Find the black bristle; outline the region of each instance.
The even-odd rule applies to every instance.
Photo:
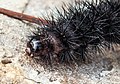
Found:
[[[96,52],[102,53],[102,48],[106,47],[109,48],[110,48],[113,43],[118,44],[120,44],[120,2],[116,0],[96,0],[96,2],[93,1],[91,2],[86,1],[86,2],[75,1],[75,5],[71,5],[71,3],[68,8],[66,7],[67,8],[62,7],[63,11],[63,13],[61,12],[57,9],[58,14],[58,18],[56,18],[53,16],[51,16],[51,21],[48,21],[48,25],[44,25],[43,23],[44,27],[42,33],[44,35],[34,35],[36,36],[31,39],[37,39],[37,41],[39,41],[43,47],[40,50],[40,47],[37,51],[37,53],[33,51],[30,53],[35,53],[34,56],[36,56],[36,55],[44,60],[49,62],[49,64],[50,64],[57,59],[60,62],[64,62],[71,63],[71,61],[74,61],[75,62],[79,60],[85,61],[89,54],[91,52],[95,54],[98,53]]]

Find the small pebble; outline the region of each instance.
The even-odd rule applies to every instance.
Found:
[[[7,64],[12,63],[12,61],[7,59],[3,60],[1,60],[2,65],[3,64]]]

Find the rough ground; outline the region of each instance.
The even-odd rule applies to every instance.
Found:
[[[106,51],[106,53],[104,56],[102,55],[95,58],[90,62],[89,63],[81,64],[78,67],[77,65],[73,67],[66,66],[66,67],[62,65],[58,66],[57,66],[52,69],[48,67],[46,68],[41,65],[35,63],[25,55],[25,51],[26,43],[28,39],[27,36],[31,35],[32,33],[38,25],[28,23],[27,25],[26,22],[22,22],[18,20],[8,17],[4,15],[0,14],[0,84],[120,84],[120,47],[116,47],[114,52],[112,51]],[[49,14],[52,8],[54,11],[55,7],[59,7],[61,6],[63,1],[66,3],[70,2],[71,3],[74,1],[72,0],[24,0],[0,0],[0,7],[27,14],[39,17],[42,17],[42,15],[47,15],[46,10]]]

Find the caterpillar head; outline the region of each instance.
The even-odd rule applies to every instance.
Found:
[[[54,35],[49,33],[50,32],[42,31],[42,34],[38,35],[32,36],[31,40],[27,43],[27,46],[26,51],[28,55],[33,57],[42,58],[40,57],[47,58],[52,57],[60,52],[62,49],[60,41],[57,39],[56,38]]]

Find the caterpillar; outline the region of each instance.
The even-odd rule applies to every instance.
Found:
[[[110,49],[111,48],[113,44],[120,44],[120,1],[118,0],[92,0],[92,2],[86,1],[75,1],[75,5],[70,4],[68,7],[62,7],[63,11],[64,12],[62,12],[57,9],[58,15],[58,17],[51,16],[51,19],[47,19],[41,20],[42,19],[36,20],[38,21],[33,23],[41,24],[43,25],[38,28],[38,30],[31,38],[27,45],[26,51],[29,56],[34,56],[32,57],[38,60],[41,60],[48,64],[52,64],[52,62],[65,63],[77,62],[81,61],[85,61],[90,58],[91,54],[95,54],[100,53],[102,52],[102,48],[106,48]]]

